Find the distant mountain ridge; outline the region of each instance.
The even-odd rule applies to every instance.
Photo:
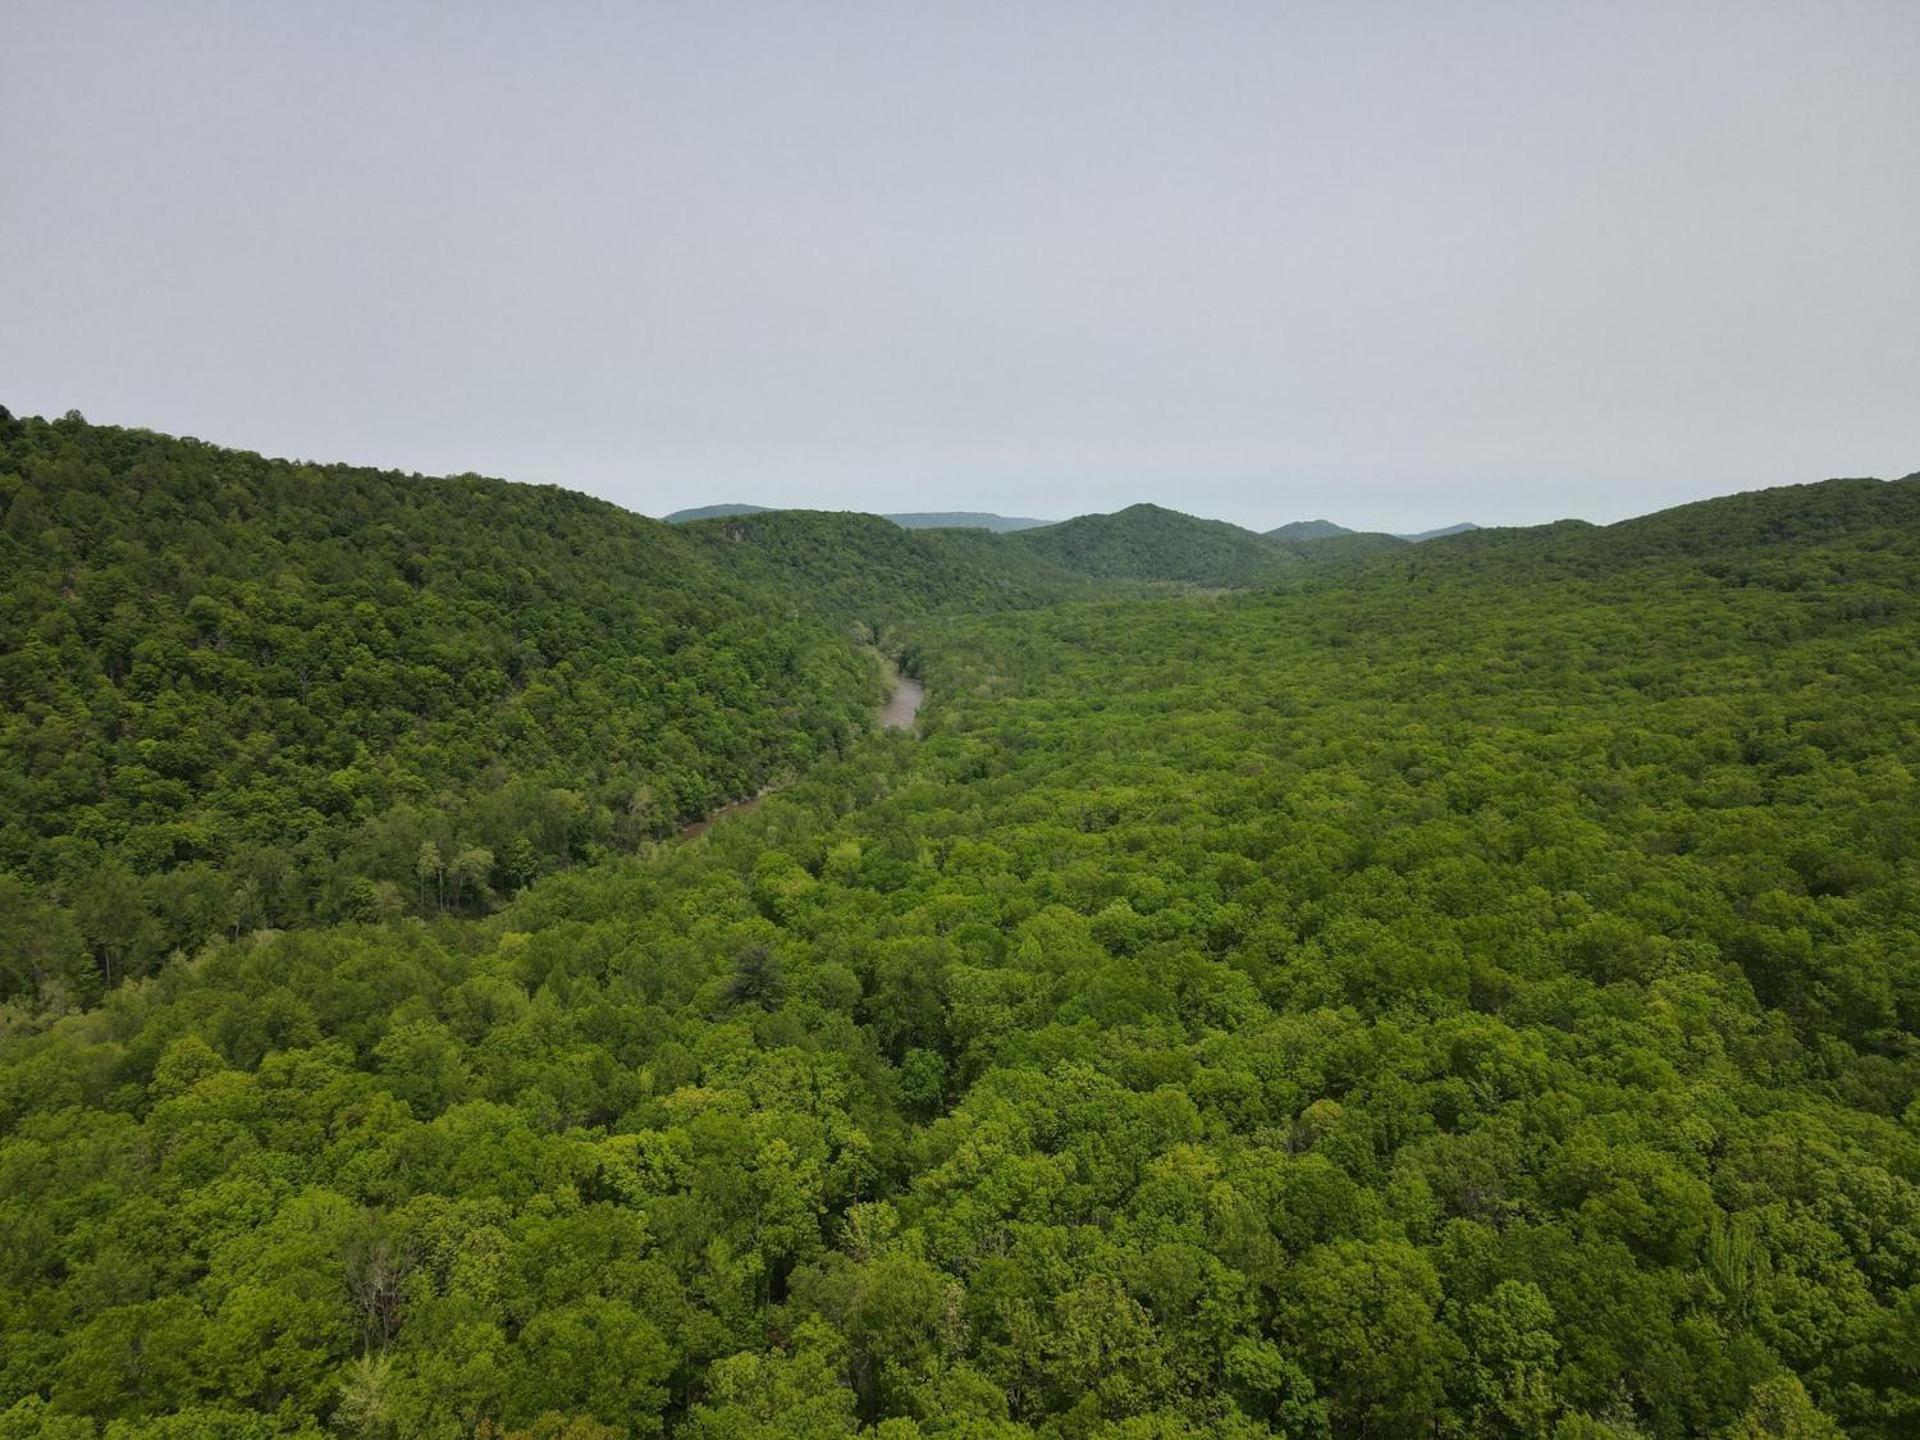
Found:
[[[1703,498],[1603,525],[1575,518],[1525,526],[1463,526],[1406,539],[1453,538],[1448,545],[1409,544],[1368,557],[1384,560],[1373,572],[1383,584],[1398,576],[1447,574],[1463,568],[1535,581],[1549,575],[1603,578],[1659,562],[1687,561],[1712,579],[1778,585],[1789,590],[1814,589],[1813,577],[1822,573],[1811,557],[1819,548],[1877,531],[1883,548],[1920,547],[1920,471],[1895,479],[1840,477]],[[1898,602],[1888,593],[1860,601],[1873,613]],[[1308,552],[1349,543],[1352,537],[1332,537],[1299,547]]]
[[[1225,522],[1193,516],[1143,502],[1110,514],[1087,514],[1050,526],[1020,532],[1010,538],[1058,565],[1094,578],[1169,581],[1225,587],[1243,587],[1276,581],[1296,565],[1299,557],[1290,549],[1256,533]]]
[[[1403,548],[1414,540],[1476,528],[1467,524],[1414,537],[1355,531],[1325,519],[1295,522],[1264,535],[1237,525],[1142,502],[1111,513],[1091,513],[1056,522],[982,512],[906,512],[890,514],[812,509],[781,510],[749,504],[719,504],[671,513],[665,523],[735,540],[753,538],[753,566],[771,565],[762,582],[798,585],[841,614],[861,614],[885,596],[893,606],[943,608],[961,599],[990,608],[1057,598],[1062,582],[1146,582],[1242,589],[1273,584],[1303,568],[1342,567]],[[944,550],[915,555],[917,578],[907,584],[895,569],[907,559],[896,547],[892,562],[874,565],[881,524],[883,529],[942,539]],[[953,548],[969,533],[982,549],[969,550],[964,559]],[[840,546],[871,558],[849,570]]]
[[[1265,532],[1248,531],[1229,522],[1210,520],[1150,504],[1115,512],[1099,512],[1062,521],[1003,515],[991,512],[910,512],[880,513],[879,517],[905,529],[980,529],[1004,535],[1100,518],[1109,518],[1142,509],[1228,528],[1251,537],[1289,544],[1365,535],[1382,543],[1387,539],[1416,543],[1481,529],[1470,521],[1414,533],[1361,532],[1323,518],[1291,522]],[[678,525],[705,520],[771,513],[779,508],[746,503],[722,503],[678,510],[661,517],[663,523]],[[876,512],[837,512],[799,506],[815,513],[872,513]]]
[[[877,515],[848,511],[766,510],[715,517],[677,527],[674,532],[705,551],[720,567],[767,591],[804,602],[805,609],[862,625],[875,638],[906,617],[955,610],[982,612],[1048,603],[1092,591],[1091,580],[1015,544],[1015,538],[972,528],[907,529]]]
[[[1310,541],[1373,533],[1356,531],[1325,519],[1315,519],[1291,522],[1264,533],[1266,539],[1284,542]],[[1460,523],[1415,533],[1391,533],[1386,537],[1414,544],[1476,530],[1482,528],[1471,522]]]
[[[1452,525],[1410,534],[1402,534],[1395,537],[1413,543],[1419,543],[1448,536],[1476,531],[1482,527],[1472,522],[1461,522]]]
[[[1349,528],[1324,519],[1291,522],[1264,533],[1267,539],[1285,541],[1316,540],[1357,533]]]
[[[661,517],[663,524],[683,524],[701,520],[732,517],[752,514],[767,513],[771,507],[740,503],[722,503],[678,510]]]
[[[1000,533],[1009,533],[1046,526],[1055,522],[1038,518],[1006,516],[990,512],[901,512],[883,514],[879,517],[905,529],[977,529]],[[674,511],[662,517],[663,523],[679,525],[704,520],[772,513],[775,508],[743,503],[722,503]]]
[[[882,517],[908,529],[956,528],[983,529],[999,533],[1009,533],[1052,525],[1055,521],[1024,517],[1005,516],[989,512],[907,512],[886,514]]]

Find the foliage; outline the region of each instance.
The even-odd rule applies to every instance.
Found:
[[[913,619],[930,698],[920,738],[875,733],[704,837],[542,876],[491,915],[337,925],[225,939],[72,1013],[17,1013],[0,1067],[0,1436],[155,1434],[606,1437],[975,1436],[1605,1437],[1909,1436],[1920,1409],[1920,486],[1837,484],[1608,528],[1463,536],[1250,596],[1133,598]]]
[[[82,997],[220,933],[410,911],[475,910],[552,869],[635,844],[846,744],[876,697],[876,675],[827,623],[782,606],[720,569],[675,531],[574,494],[466,477],[449,480],[277,461],[137,430],[0,419],[0,891],[5,896],[0,995],[55,981]]]
[[[1013,535],[1012,543],[1067,569],[1094,577],[1174,581],[1218,587],[1245,587],[1269,583],[1289,573],[1299,560],[1294,548],[1224,522],[1196,518],[1149,504],[1137,504],[1110,515],[1089,515]]]
[[[931,614],[1026,608],[1092,593],[1087,578],[1036,556],[1006,538],[983,531],[939,529],[909,531],[882,517],[849,512],[768,511],[693,522],[680,527],[684,534],[705,546],[716,562],[784,597],[789,608],[818,612],[860,623],[872,638],[882,641],[898,621]]]

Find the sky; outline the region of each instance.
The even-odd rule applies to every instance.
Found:
[[[292,456],[561,484],[652,514],[721,500],[883,511],[973,509],[1055,518],[1147,500],[1260,528],[1321,515],[1361,529],[1620,518],[1703,496],[1837,475],[1902,475],[1920,463],[1920,3],[1710,3],[1076,2],[655,4],[8,0],[0,56],[0,403],[23,415],[66,412]]]

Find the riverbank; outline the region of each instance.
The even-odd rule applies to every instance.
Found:
[[[888,700],[879,712],[879,724],[882,729],[911,731],[915,728],[918,713],[925,700],[925,688],[922,681],[902,674],[891,661],[887,662],[892,685]],[[783,778],[765,787],[754,795],[724,805],[707,816],[683,826],[678,832],[678,839],[687,840],[698,838],[724,819],[756,809],[769,796],[791,782]]]

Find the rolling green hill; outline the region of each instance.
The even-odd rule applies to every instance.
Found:
[[[881,635],[903,620],[932,613],[1022,608],[1092,593],[1091,580],[994,534],[979,530],[906,530],[885,518],[857,512],[773,511],[695,522],[682,531],[721,568],[781,596],[790,609],[859,622],[870,636]]]
[[[1315,540],[1355,534],[1353,530],[1324,519],[1315,519],[1288,523],[1264,533],[1268,539],[1283,541]]]
[[[1467,522],[1410,534],[1387,534],[1372,532],[1358,532],[1324,519],[1291,522],[1264,533],[1268,539],[1284,542],[1310,541],[1369,534],[1379,541],[1395,541],[1415,544],[1452,535],[1471,532],[1481,527]]]
[[[1152,504],[1138,504],[1109,515],[1089,515],[1011,536],[1012,542],[1063,568],[1098,578],[1165,581],[1233,588],[1266,584],[1283,577],[1298,563],[1295,553],[1239,526],[1190,516]]]
[[[0,683],[7,765],[0,870],[0,1218],[0,1439],[933,1439],[1906,1440],[1920,1415],[1920,476],[1757,491],[1616,524],[1478,531],[1416,546],[1359,534],[1283,543],[1149,506],[1013,535],[900,528],[876,516],[767,511],[667,527],[561,491],[291,463],[128,430],[0,418]],[[909,638],[930,697],[917,734],[869,729],[875,674],[848,637]],[[643,844],[691,808],[781,775],[792,782],[693,837]]]
[[[1395,537],[1412,543],[1421,543],[1458,534],[1469,533],[1481,528],[1471,522],[1463,522],[1415,533],[1401,535]]]
[[[1737,577],[1743,582],[1826,589],[1846,587],[1855,577],[1848,572],[1827,570],[1826,547],[1867,534],[1903,552],[1911,550],[1920,521],[1920,475],[1897,480],[1843,479],[1763,490],[1698,502],[1601,527],[1573,519],[1538,527],[1478,529],[1404,551],[1384,562],[1412,577],[1467,568],[1529,575],[1602,577],[1637,564],[1674,560],[1717,578]]]
[[[662,523],[679,525],[701,520],[765,513],[769,507],[740,503],[721,503],[711,505],[677,510],[662,517]]]
[[[153,968],[172,950],[259,926],[474,905],[556,867],[635,844],[844,744],[875,696],[875,674],[828,623],[767,597],[676,531],[579,495],[470,477],[443,479],[281,461],[142,431],[6,418],[0,424],[0,843],[14,947],[0,958],[0,988],[14,990],[56,973],[83,990]]]
[[[1352,568],[1353,564],[1405,550],[1412,542],[1388,534],[1372,532],[1349,532],[1313,540],[1282,542],[1309,570],[1337,572]]]
[[[906,528],[916,529],[935,528],[955,528],[984,529],[998,534],[1041,527],[1055,522],[1024,517],[1012,517],[986,512],[908,512],[904,513],[889,513],[884,517]]]
[[[906,512],[885,514],[880,517],[906,529],[953,528],[982,529],[998,533],[1038,527],[1052,522],[1021,517],[1010,517],[987,512]],[[771,507],[734,503],[726,503],[679,510],[662,517],[666,524],[683,524],[695,521],[768,513]]]

